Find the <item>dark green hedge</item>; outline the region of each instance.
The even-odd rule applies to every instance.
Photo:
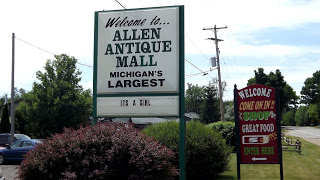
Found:
[[[213,177],[220,173],[224,171],[227,166],[229,161],[230,151],[230,147],[225,144],[221,135],[209,129],[204,125],[199,122],[188,122],[186,126],[186,171],[188,179]],[[176,160],[173,162],[177,167],[179,163],[179,123],[175,122],[168,122],[162,123],[156,125],[150,126],[143,131],[146,135],[152,137],[175,152]]]
[[[232,146],[234,149],[236,141],[236,136],[235,123],[233,122],[224,122],[220,121],[218,122],[212,123],[206,126],[208,127],[208,128],[218,132],[222,135],[228,145]]]

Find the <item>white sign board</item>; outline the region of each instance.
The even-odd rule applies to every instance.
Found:
[[[168,7],[166,8],[144,9],[120,11],[99,12],[97,24],[97,94],[107,94],[130,93],[144,92],[151,93],[175,93],[179,91],[179,7]]]
[[[179,96],[143,96],[141,97],[102,97],[97,99],[97,104],[98,106],[97,111],[97,115],[100,116],[124,117],[143,116],[179,116]]]
[[[94,63],[93,106],[93,118],[100,117],[184,117],[184,23],[183,18],[184,10],[183,6],[174,6],[170,7],[162,7],[95,12]]]

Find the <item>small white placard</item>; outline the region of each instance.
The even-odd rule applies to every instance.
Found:
[[[143,116],[179,116],[179,96],[141,96],[139,97],[101,97],[97,98],[97,116],[107,116],[120,117]]]

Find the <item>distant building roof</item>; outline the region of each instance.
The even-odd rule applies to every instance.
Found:
[[[185,113],[185,115],[186,117],[192,119],[190,120],[196,119],[200,119],[199,114],[198,114],[194,112],[187,112],[189,113]]]
[[[132,122],[132,123],[137,124],[154,124],[170,121],[176,121],[179,119],[175,118],[169,118],[171,119],[167,118],[131,118]],[[118,122],[127,123],[129,119],[129,118],[115,118],[111,121],[114,122]]]
[[[144,118],[131,118],[133,124],[156,124],[165,122],[170,121],[174,121],[179,122],[179,118],[166,118],[150,117],[146,117]],[[185,117],[187,121],[190,120],[198,119],[200,118],[198,114],[194,112],[188,112],[190,113],[185,113]],[[127,123],[129,122],[129,117],[125,118],[112,118],[112,122],[116,122]],[[101,121],[108,121],[107,118],[104,120],[104,118],[102,118]]]

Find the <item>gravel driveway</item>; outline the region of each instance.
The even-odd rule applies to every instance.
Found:
[[[7,180],[13,180],[17,177],[18,169],[19,165],[0,165],[0,167],[2,171],[2,176]]]

